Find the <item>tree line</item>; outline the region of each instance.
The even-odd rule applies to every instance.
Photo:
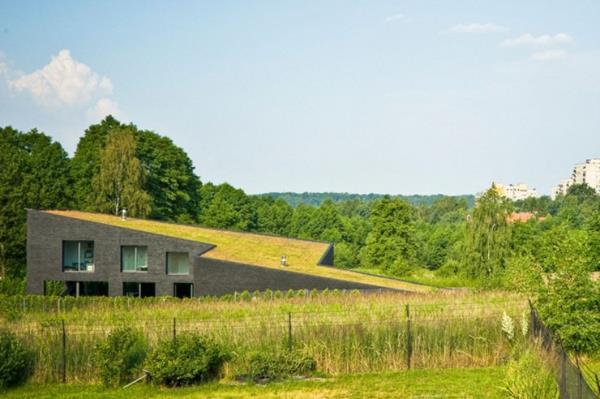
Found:
[[[587,185],[573,185],[566,194],[554,200],[544,197],[512,202],[501,196],[494,186],[478,198],[472,207],[468,197],[441,196],[417,205],[397,196],[323,198],[319,195],[310,197],[319,201],[318,206],[301,203],[293,207],[281,196],[260,195],[252,196],[228,184],[202,183],[188,155],[169,138],[131,124],[123,124],[110,116],[85,130],[71,158],[60,144],[36,129],[22,133],[10,127],[0,128],[0,277],[5,281],[24,278],[26,258],[26,209],[71,209],[118,214],[125,207],[131,216],[213,227],[335,242],[335,262],[338,266],[428,282],[456,280],[461,285],[519,290],[536,299],[550,327],[560,331],[561,336],[578,336],[574,340],[582,351],[600,346],[600,290],[589,274],[600,269],[600,196]],[[527,221],[513,221],[513,212],[528,212],[534,216]]]

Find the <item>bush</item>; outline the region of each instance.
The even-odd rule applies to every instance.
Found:
[[[99,343],[97,347],[97,352],[101,373],[101,379],[106,386],[116,386],[131,381],[140,371],[148,351],[148,346],[145,338],[141,332],[128,327],[122,327],[112,331],[104,342]]]
[[[518,359],[512,361],[509,365],[504,385],[502,388],[506,397],[516,399],[550,399],[559,398],[558,388],[552,371],[544,362],[538,353],[531,349],[527,349]]]
[[[24,278],[4,277],[6,278],[0,278],[0,295],[8,295],[12,296],[17,295],[25,295],[26,281]]]
[[[221,374],[224,363],[230,358],[228,352],[208,338],[195,334],[188,333],[179,335],[176,340],[162,341],[151,355],[149,359],[148,366],[152,379],[160,384],[173,387],[190,385],[209,381],[218,378]]]
[[[272,353],[260,352],[255,352],[250,355],[249,368],[248,376],[254,381],[258,381],[266,379],[271,380],[275,380],[287,378],[293,376],[308,376],[312,374],[316,371],[316,361],[311,357],[307,356],[301,352],[297,351],[291,352]]]
[[[409,262],[402,258],[398,258],[384,271],[388,274],[399,277],[403,277],[410,276],[414,271],[414,267]]]
[[[34,356],[32,352],[25,347],[13,333],[6,331],[0,332],[0,389],[4,389],[16,385],[25,381],[31,374],[33,370],[34,360]]]

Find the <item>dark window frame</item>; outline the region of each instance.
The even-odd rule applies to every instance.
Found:
[[[70,273],[93,273],[95,270],[95,240],[62,240],[62,271]],[[78,243],[78,256],[77,262],[78,264],[77,269],[69,268],[65,265],[65,243]],[[82,269],[81,262],[85,257],[82,258],[82,252],[81,247],[82,243],[92,243],[92,253],[91,270],[87,270],[87,265],[85,269]]]
[[[120,268],[121,273],[148,273],[148,245],[121,245],[120,256]],[[140,248],[146,248],[146,264],[144,269],[138,268],[136,264],[135,270],[124,270],[124,266],[123,259],[124,261],[123,252],[125,248],[135,248],[135,258],[137,263],[137,250]]]
[[[166,254],[165,266],[165,270],[167,275],[178,276],[189,276],[191,271],[192,263],[190,257],[190,253],[185,251],[167,251]],[[174,273],[170,272],[169,263],[169,255],[172,254],[186,254],[188,261],[188,269],[187,273]]]

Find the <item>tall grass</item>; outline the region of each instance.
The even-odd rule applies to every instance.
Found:
[[[209,335],[232,351],[235,356],[228,366],[229,376],[245,373],[251,352],[287,350],[290,344],[316,359],[319,369],[329,374],[399,370],[407,367],[410,352],[410,364],[413,368],[488,366],[505,362],[510,352],[510,344],[501,331],[501,317],[504,310],[517,320],[526,308],[526,303],[522,298],[506,293],[407,295],[389,292],[366,294],[331,292],[271,293],[254,296],[247,294],[221,299],[210,298],[181,300],[170,298],[74,298],[20,297],[0,298],[0,325],[17,333],[36,351],[38,360],[33,379],[40,382],[60,381],[62,362],[62,321],[65,321],[67,377],[69,381],[94,382],[99,379],[95,358],[95,344],[105,338],[112,329],[125,325],[142,328],[152,347],[160,340],[172,339],[175,318],[175,333],[194,331]],[[292,334],[289,342],[290,316]]]

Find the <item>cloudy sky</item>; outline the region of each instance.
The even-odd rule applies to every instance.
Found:
[[[86,2],[1,2],[0,7],[0,124],[26,130],[37,127],[61,142],[71,154],[85,128],[107,114],[168,136],[187,151],[203,181],[229,182],[251,193],[270,191],[332,191],[396,193],[475,193],[495,181],[510,183],[525,182],[543,192],[570,173],[574,163],[600,155],[600,1],[348,1]]]

